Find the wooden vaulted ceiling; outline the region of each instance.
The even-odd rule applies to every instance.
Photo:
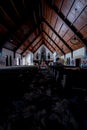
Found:
[[[2,48],[3,47],[18,53],[24,56],[30,51],[34,52],[43,44],[52,52],[57,51],[60,55],[64,55],[69,52],[73,52],[75,50],[84,46],[87,46],[87,0],[20,0],[3,0],[1,1],[0,2],[0,48]]]

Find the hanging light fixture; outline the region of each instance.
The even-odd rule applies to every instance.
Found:
[[[80,42],[80,40],[75,36],[73,36],[70,40],[71,43],[75,45],[79,44]]]

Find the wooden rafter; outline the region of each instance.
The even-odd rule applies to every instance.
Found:
[[[23,55],[23,54],[33,43],[41,34],[41,32],[33,39],[32,43],[31,41],[30,44],[26,47],[28,48],[25,48],[23,52],[20,54]]]
[[[44,39],[53,49],[54,50],[56,51],[54,47],[44,38]]]
[[[34,53],[39,49],[42,44],[43,46],[42,42],[33,52]]]
[[[41,42],[42,38],[33,46],[31,51],[33,51],[34,48]]]
[[[14,0],[10,0],[11,3],[18,17],[21,18],[21,17],[13,1]]]
[[[60,12],[58,8],[53,4],[52,5],[49,1],[50,8],[51,7],[55,12],[63,21],[73,32],[87,47],[87,41],[86,38],[85,40],[83,36],[76,28],[63,14],[64,13]],[[86,6],[87,6],[87,5],[86,4]]]
[[[51,47],[51,50],[48,45],[45,43],[44,44],[53,54],[54,50],[53,52]]]
[[[65,39],[62,39],[60,35],[53,29],[51,25],[47,22],[45,18],[43,18],[43,22],[47,23],[46,24],[57,36],[65,45],[72,53],[73,49],[63,40]]]
[[[61,52],[65,55],[65,53],[55,42],[44,30],[43,31],[52,42],[58,47]]]
[[[40,25],[41,21],[40,23],[36,24],[32,30],[29,30],[29,31],[25,36],[21,42],[14,51],[15,52],[20,48],[22,44],[26,41],[35,30],[40,27]]]

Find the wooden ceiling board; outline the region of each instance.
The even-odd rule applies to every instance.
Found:
[[[53,43],[54,42],[50,41],[50,44],[53,45]]]
[[[53,52],[54,52],[54,51],[50,45],[46,42],[45,46],[47,46],[47,48]]]
[[[67,32],[68,28],[64,23],[59,33],[59,34],[63,39],[64,34]]]
[[[57,48],[57,47],[53,42],[52,46],[55,48]]]
[[[39,33],[39,28],[36,28],[35,32],[34,30],[35,35],[38,35]]]
[[[41,42],[41,37],[39,37],[32,45],[33,48],[40,40]]]
[[[58,44],[59,46],[65,53],[70,52],[70,50],[64,45],[62,41],[61,40]]]
[[[40,44],[34,48],[35,49],[31,52],[35,53],[39,48],[42,44],[43,43]]]
[[[55,0],[54,2],[56,6],[60,9],[62,2],[62,0]]]
[[[33,51],[34,49],[35,48],[42,43],[42,40],[40,40],[33,46],[32,47],[30,50],[31,45],[28,49],[29,50]]]
[[[16,38],[20,41],[24,38],[24,34],[20,32],[23,32],[21,30],[17,30],[17,32],[15,32],[15,34]]]
[[[29,31],[30,30],[32,29],[32,26],[30,22],[28,21],[29,22],[25,22],[22,26],[21,24],[20,28],[18,28],[18,29],[15,33],[16,37],[18,34],[18,38],[22,37],[23,39],[24,35],[26,35]]]
[[[86,37],[87,35],[87,25],[80,31],[83,36]]]
[[[52,38],[54,41],[56,37],[57,37],[53,32]]]
[[[13,0],[4,0],[6,1],[3,0],[1,3],[1,5],[4,9],[6,13],[7,11],[7,15],[8,13],[11,18],[12,16],[13,21],[17,22],[15,20],[20,17],[18,17],[18,12],[13,2]],[[7,7],[8,5],[8,9]]]
[[[66,17],[72,5],[74,0],[64,0],[61,10],[61,11],[64,15]]]
[[[68,19],[72,24],[74,21],[79,15],[83,9],[86,5],[87,3],[81,2],[85,0],[80,1],[82,0],[76,0],[67,18],[68,18]]]
[[[23,35],[26,35],[30,29],[29,28],[28,26],[24,24],[24,25],[21,26],[20,30]]]
[[[55,27],[55,31],[58,32],[60,29],[63,23],[63,22],[58,16],[58,19]]]
[[[12,27],[16,27],[15,23],[13,21],[4,9],[0,6],[0,12],[3,18],[7,23],[8,25]]]
[[[68,31],[64,37],[63,38],[66,42],[75,34],[70,30],[68,30]]]
[[[51,37],[53,33],[54,32],[50,30],[49,33],[50,38]]]
[[[64,46],[64,44],[61,40],[58,44],[61,49],[63,49],[63,50],[65,53],[69,51],[69,50],[66,46],[65,44]]]
[[[57,37],[55,41],[57,44],[59,42],[59,38]]]
[[[87,6],[80,16],[76,21],[74,24],[74,25],[79,31],[86,23],[87,25]]]
[[[56,22],[57,18],[58,18],[57,14],[53,11],[52,11],[51,24],[51,25],[54,29]]]
[[[48,49],[49,50],[53,53],[54,52],[54,48],[53,50],[49,45],[50,44],[44,44]]]
[[[54,48],[57,47],[48,37],[48,40],[47,40],[51,46],[52,45]],[[49,40],[51,41],[48,41]]]
[[[83,39],[86,39],[87,41],[87,36]]]
[[[49,32],[49,28],[47,27],[45,23],[43,23],[43,30],[44,30],[48,33]]]
[[[27,40],[24,42],[25,43],[20,46],[26,46],[26,47],[31,43],[29,42],[31,41]]]
[[[24,8],[23,1],[13,0],[9,0],[12,1],[11,4],[13,1],[14,7],[12,8],[16,8],[14,9],[18,17],[22,17]],[[12,6],[13,6],[13,5],[12,4]]]
[[[28,53],[25,52],[27,52],[35,46],[34,51],[41,45],[37,43],[40,39],[40,38],[48,40],[49,43],[47,43],[48,48],[52,50],[53,52],[53,50],[52,46],[57,49],[57,51],[61,54],[63,54],[63,51],[61,49],[62,45],[64,48],[64,54],[68,52],[69,52],[69,48],[71,51],[79,48],[84,45],[82,43],[78,45],[73,45],[70,43],[70,39],[76,34],[79,38],[83,39],[85,38],[86,40],[82,40],[86,45],[87,36],[87,0],[49,0],[35,1],[23,0],[19,2],[20,1],[12,0],[3,0],[2,3],[1,5],[0,3],[0,18],[1,22],[0,23],[0,39],[7,36],[10,43],[7,43],[7,45],[5,45],[5,47],[13,50],[17,50],[17,52],[21,53],[25,51],[24,55]],[[46,32],[46,34],[41,35],[41,36],[37,34],[40,34],[40,31]],[[38,25],[37,29],[34,30],[35,25]],[[74,24],[72,26],[69,22],[69,21]],[[57,14],[57,7],[59,11]],[[76,30],[76,32],[74,31],[72,32],[71,30]],[[56,45],[52,42],[54,41],[57,45]],[[41,3],[38,2],[42,2],[42,6]],[[29,32],[30,32],[32,33],[29,34]],[[29,35],[29,37],[28,38],[28,33]],[[40,7],[41,4],[42,7]],[[51,39],[49,38],[50,36],[51,38]],[[60,38],[60,39],[58,38],[59,36]],[[3,43],[2,43],[3,45],[5,44]],[[17,49],[15,48],[18,48],[18,51]],[[63,44],[65,43],[66,45]],[[52,7],[51,5],[52,3]],[[80,34],[79,32],[80,30]],[[35,38],[35,42],[34,40]],[[30,47],[29,45],[30,43]],[[67,45],[68,43],[68,47]]]
[[[80,45],[72,45],[72,47],[74,51],[78,49],[83,47],[85,45],[82,44],[78,44]]]
[[[43,17],[45,17],[46,18],[47,6],[45,1],[43,0],[42,1],[42,6],[43,4],[42,9],[42,13]]]
[[[1,23],[0,26],[0,34],[2,34],[2,35],[7,33],[8,31]]]
[[[49,23],[50,22],[51,22],[53,10],[48,6],[47,5],[47,9],[46,12],[47,10],[46,15],[47,13],[46,18]]]
[[[51,43],[51,41],[48,37],[47,41],[50,43]]]
[[[34,32],[29,36],[28,40],[31,42],[33,41],[33,40],[36,36]]]
[[[79,49],[80,48],[84,46],[85,45],[81,42],[80,42],[76,44],[71,43],[70,40],[67,42],[73,50],[77,50],[75,48]]]
[[[31,46],[34,47],[38,42],[39,40],[40,42],[41,36],[39,36],[33,43]]]
[[[16,46],[9,42],[7,42],[4,44],[4,48],[7,48],[13,51]]]
[[[53,42],[53,40],[51,41],[55,44],[56,44],[57,47],[61,50],[57,44]],[[63,51],[62,53],[64,53]]]
[[[46,36],[43,32],[43,37],[48,40],[47,34]]]

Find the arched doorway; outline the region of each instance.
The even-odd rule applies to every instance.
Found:
[[[8,66],[8,54],[6,57],[6,66]]]
[[[10,66],[12,66],[12,57],[10,55]]]

